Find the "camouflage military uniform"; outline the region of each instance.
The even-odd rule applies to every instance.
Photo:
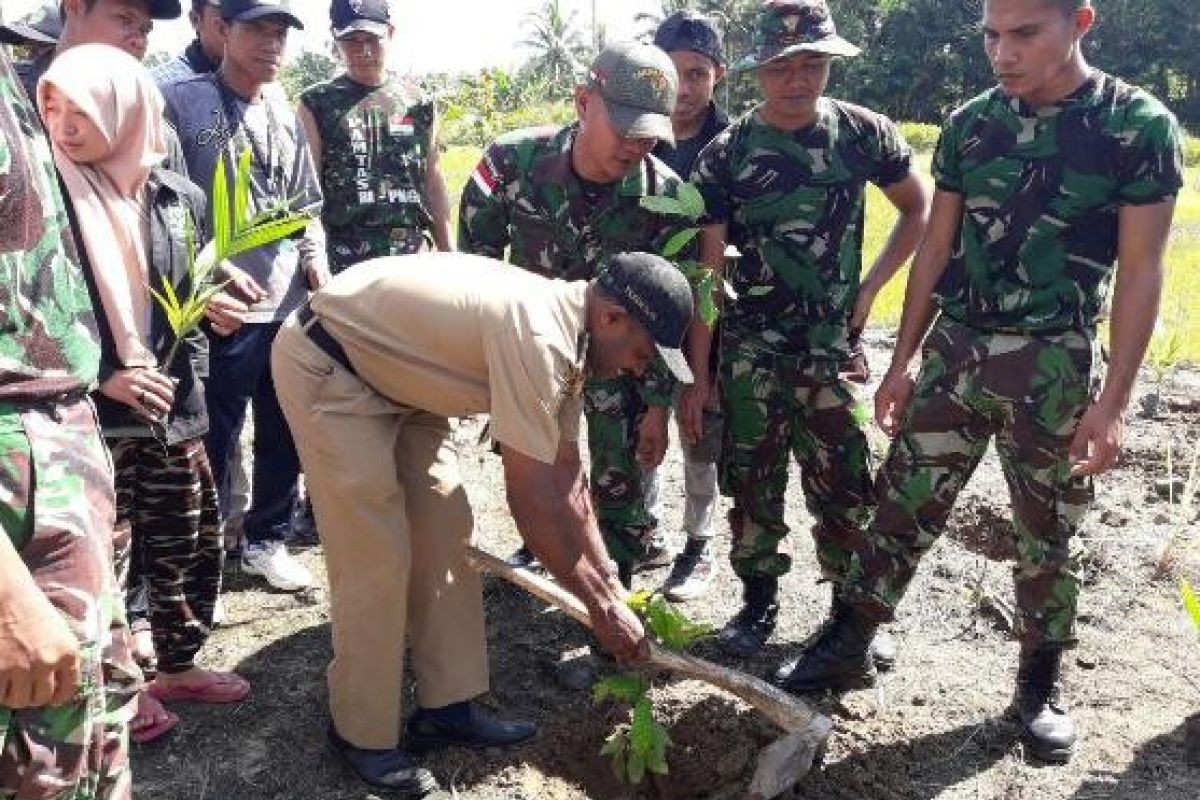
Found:
[[[1068,447],[1097,383],[1096,324],[1116,257],[1119,207],[1162,202],[1179,191],[1182,172],[1179,135],[1171,114],[1149,95],[1097,71],[1082,87],[1061,102],[1036,110],[994,88],[956,110],[944,127],[933,168],[939,189],[963,196],[963,220],[958,243],[936,292],[942,312],[924,346],[922,367],[906,416],[881,473],[879,509],[852,593],[880,619],[890,619],[920,560],[941,533],[959,490],[967,482],[993,435],[1012,499],[1018,557],[1014,570],[1022,640],[1029,645],[1072,645],[1080,583],[1077,526],[1092,497],[1091,479],[1071,476]]]
[[[548,277],[572,280],[589,279],[607,256],[626,251],[660,252],[667,240],[683,226],[679,219],[649,212],[640,206],[641,198],[652,195],[674,196],[681,181],[669,168],[650,154],[618,184],[603,186],[586,184],[575,175],[570,160],[576,125],[560,129],[546,128],[518,131],[497,139],[489,148],[465,188],[460,207],[459,250],[503,260],[507,246],[511,263]],[[643,382],[628,377],[588,381],[584,395],[591,457],[591,487],[600,526],[611,555],[624,565],[644,556],[657,523],[645,505],[645,479],[636,461],[637,430],[648,405],[668,407],[673,403],[674,385],[664,365],[656,363]]]
[[[790,569],[790,558],[777,549],[788,530],[783,515],[789,456],[799,461],[808,510],[817,520],[813,530],[822,575],[840,585],[872,512],[871,458],[864,430],[869,418],[850,383],[839,376],[840,365],[849,358],[853,344],[848,322],[859,290],[866,182],[886,187],[909,175],[911,154],[895,126],[882,116],[837,100],[821,99],[815,124],[799,131],[783,132],[763,122],[756,110],[734,123],[703,151],[691,177],[705,197],[709,223],[727,223],[729,240],[744,254],[728,277],[739,298],[727,311],[721,345],[721,392],[726,421],[721,474],[722,492],[731,497],[732,567],[742,578],[780,576]]]
[[[322,142],[321,182],[325,200],[322,216],[326,229],[331,270],[337,272],[363,260],[383,256],[408,254],[432,248],[432,219],[425,194],[426,158],[436,143],[434,139],[436,112],[433,104],[393,79],[381,87],[364,86],[344,75],[307,89],[300,98],[319,125]]]
[[[126,734],[137,673],[129,654],[121,597],[114,571],[114,545],[126,549],[128,542],[114,542],[112,471],[87,394],[98,373],[99,347],[87,289],[79,269],[47,143],[35,115],[5,57],[0,54],[0,217],[0,319],[4,319],[0,352],[0,524],[36,582],[79,639],[82,681],[75,699],[62,707],[14,710],[0,706],[0,796],[6,800],[82,800],[130,797]]]

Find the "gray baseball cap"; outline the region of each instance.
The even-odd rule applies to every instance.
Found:
[[[62,21],[58,0],[43,5],[31,13],[14,21],[0,26],[0,43],[17,45],[28,44],[56,44],[62,32]]]
[[[389,0],[333,0],[330,12],[333,34],[336,39],[341,39],[356,31],[361,31],[380,38],[386,38],[391,30],[391,10]]]
[[[652,45],[636,42],[621,42],[606,47],[593,62],[588,78],[588,85],[597,90],[603,98],[615,127],[623,136],[638,138],[653,138],[674,145],[674,134],[671,119],[676,100],[678,80],[674,64],[663,50]]]
[[[614,255],[596,277],[597,284],[650,334],[663,361],[677,379],[686,384],[694,383],[694,378],[681,348],[692,318],[694,307],[692,291],[688,280],[678,268],[661,256],[642,252],[633,252]]]

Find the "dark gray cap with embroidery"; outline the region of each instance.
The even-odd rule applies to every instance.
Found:
[[[287,26],[303,30],[304,24],[293,11],[288,0],[221,0],[220,4],[221,14],[226,21],[249,22],[270,17],[280,17]]]
[[[599,273],[596,280],[600,288],[627,311],[651,336],[661,357],[674,376],[684,384],[693,384],[693,375],[681,350],[694,311],[693,294],[688,280],[676,266],[661,256],[640,252],[615,255]]]
[[[678,81],[674,64],[663,50],[652,45],[635,42],[621,42],[606,47],[594,61],[588,76],[588,85],[598,91],[604,100],[614,125],[622,135],[633,138],[652,138],[674,144],[674,134],[670,116],[675,106]]]

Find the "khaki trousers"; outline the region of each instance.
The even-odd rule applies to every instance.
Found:
[[[328,572],[334,657],[327,672],[331,715],[340,735],[358,748],[383,749],[397,747],[402,716],[401,695],[406,635],[410,644],[419,706],[433,709],[486,693],[489,683],[480,579],[463,558],[474,524],[460,475],[447,419],[389,401],[343,368],[310,341],[294,317],[284,325],[273,347],[272,363],[279,399],[295,439],[311,493]]]

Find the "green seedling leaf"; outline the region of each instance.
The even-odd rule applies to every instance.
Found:
[[[659,214],[691,218],[685,205],[679,199],[660,195],[652,195],[641,198],[640,205],[647,210]]]
[[[643,697],[634,707],[632,722],[628,734],[630,753],[630,763],[637,761],[642,768],[658,774],[667,774],[667,765],[665,757],[666,749],[671,743],[666,729],[655,721],[650,697]],[[634,781],[631,773],[631,781],[637,783],[640,777]]]
[[[629,750],[628,725],[619,725],[607,739],[599,754],[610,759],[610,766],[618,780],[625,781],[627,773],[626,763]]]
[[[672,236],[664,246],[662,254],[664,257],[670,259],[675,257],[685,248],[694,241],[700,232],[698,228],[688,228],[678,232]]]
[[[233,219],[235,226],[241,226],[247,221],[248,213],[248,203],[250,191],[251,153],[248,148],[243,150],[238,160],[235,182],[234,205]]]
[[[640,592],[630,597],[627,601],[631,609],[642,617],[649,632],[656,640],[669,649],[681,651],[699,639],[712,634],[712,629],[709,625],[692,622],[685,614],[659,594]]]
[[[615,674],[602,679],[593,686],[593,702],[600,703],[609,699],[634,705],[640,699],[645,696],[649,689],[649,684],[642,676],[631,674]]]
[[[705,214],[705,203],[702,195],[693,184],[685,182],[680,185],[678,193],[678,199],[685,215],[695,221]]]
[[[1190,585],[1186,580],[1180,579],[1180,590],[1184,606],[1198,631],[1200,633],[1200,598],[1198,598]]]

